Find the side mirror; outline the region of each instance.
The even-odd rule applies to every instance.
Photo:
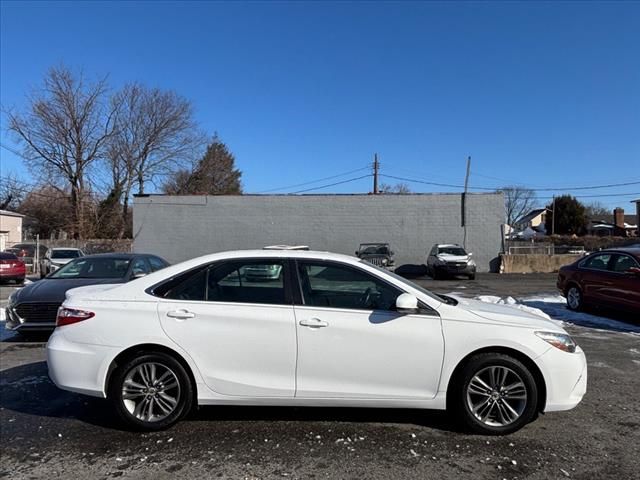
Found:
[[[470,257],[473,256],[473,253],[468,253],[469,258]]]
[[[145,272],[134,272],[132,275],[132,279],[136,279],[141,278],[147,275]]]
[[[396,309],[399,313],[406,314],[418,313],[418,299],[413,295],[408,293],[404,293],[397,297],[396,302]]]

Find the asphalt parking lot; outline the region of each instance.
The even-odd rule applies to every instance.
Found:
[[[0,345],[0,476],[10,478],[154,478],[331,478],[558,479],[640,478],[640,328],[633,317],[595,311],[592,317],[604,319],[599,328],[568,323],[567,328],[587,354],[590,369],[588,391],[582,403],[572,411],[546,414],[514,435],[496,438],[473,435],[458,431],[445,413],[429,411],[362,409],[231,407],[204,407],[168,431],[148,435],[121,430],[106,401],[60,391],[48,379],[45,360],[45,341],[25,341],[3,330]],[[555,275],[485,275],[474,281],[417,279],[420,284],[439,292],[455,292],[463,296],[490,295],[519,298],[555,294]],[[4,303],[12,287],[0,287],[0,304]],[[550,313],[560,312],[558,303]]]

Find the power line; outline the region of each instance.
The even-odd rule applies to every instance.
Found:
[[[292,193],[295,193],[293,194],[303,193],[316,190],[327,188],[333,186],[347,183],[370,177],[372,176],[371,174],[367,174],[362,176],[342,181],[329,184],[298,191]]]
[[[288,190],[294,188],[308,185],[337,178],[358,172],[365,170],[369,170],[370,167],[363,167],[354,170],[331,176],[315,180],[297,184],[276,188],[261,191],[256,193],[267,193],[274,192],[282,190]]]
[[[640,181],[633,182],[629,182],[610,184],[586,186],[568,187],[541,188],[531,189],[530,190],[538,192],[549,191],[547,192],[558,191],[592,190],[594,189],[611,188],[634,185],[640,185]],[[463,189],[464,185],[447,184],[427,181],[383,174],[380,174],[380,176],[411,182],[446,187]],[[506,187],[476,187],[470,186],[469,189],[491,191],[503,190]]]

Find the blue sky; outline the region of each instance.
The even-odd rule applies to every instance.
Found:
[[[228,3],[188,2],[38,3],[2,1],[0,16],[0,94],[3,107],[23,107],[27,91],[38,84],[48,67],[63,62],[92,76],[108,75],[114,89],[131,80],[177,91],[193,101],[202,127],[212,134],[216,130],[236,155],[246,192],[256,192],[306,182],[366,167],[378,151],[383,174],[453,184],[463,183],[466,156],[472,155],[471,185],[491,187],[514,183],[537,187],[593,185],[640,181],[640,3],[634,2],[461,2],[282,2]],[[2,176],[14,171],[29,179],[20,158],[1,148]],[[325,189],[318,192],[366,192],[370,190],[370,178]],[[640,184],[623,187],[580,192],[584,195],[640,192]],[[630,210],[629,197],[588,198]],[[411,184],[413,191],[456,191],[450,188]],[[364,171],[313,184],[307,188],[360,176]],[[5,132],[3,118],[2,144],[16,148],[15,140]]]

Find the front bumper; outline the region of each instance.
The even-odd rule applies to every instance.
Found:
[[[475,275],[476,271],[476,266],[467,264],[463,265],[446,264],[442,265],[436,265],[435,268],[439,273],[450,275]]]
[[[587,384],[587,361],[584,353],[579,346],[575,353],[567,353],[552,347],[535,361],[540,368],[545,379],[547,394],[545,412],[570,410],[579,404],[586,392]]]

